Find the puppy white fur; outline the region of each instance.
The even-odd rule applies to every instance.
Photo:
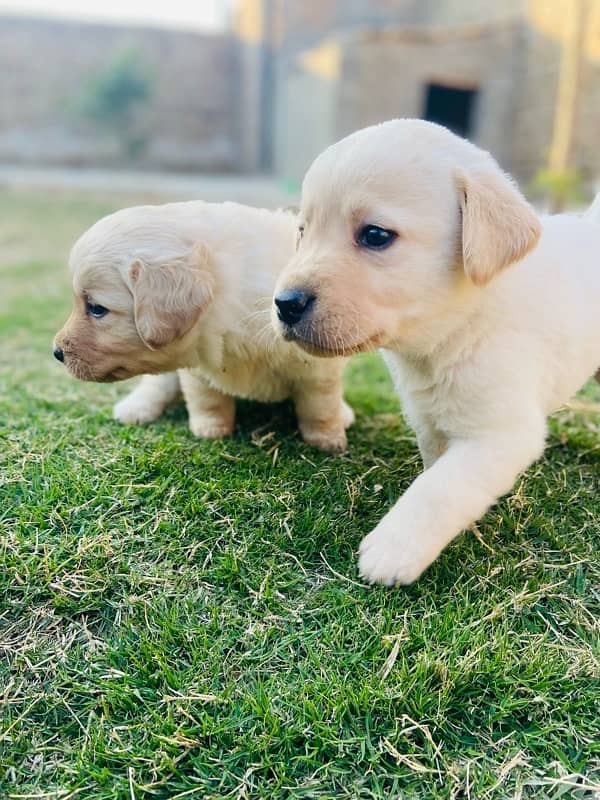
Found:
[[[235,396],[270,402],[293,398],[302,435],[308,443],[325,450],[340,451],[346,448],[346,428],[353,422],[353,414],[342,398],[343,357],[328,365],[274,336],[268,317],[276,278],[295,250],[297,222],[294,214],[256,209],[231,203],[190,202],[124,209],[99,221],[80,238],[70,254],[74,296],[73,313],[54,341],[55,353],[74,376],[83,380],[114,381],[149,372],[133,392],[115,406],[114,414],[119,420],[138,423],[154,420],[184,391],[192,433],[199,437],[214,438],[232,433],[235,416]]]
[[[298,252],[280,279],[276,292],[302,289],[314,298],[307,314],[292,324],[273,322],[287,340],[294,340],[307,352],[338,356],[379,346],[390,369],[408,419],[416,432],[425,470],[360,545],[360,571],[365,580],[387,584],[410,584],[462,530],[478,519],[543,451],[547,415],[562,405],[593,374],[600,362],[600,199],[585,215],[559,215],[540,219],[490,155],[439,126],[419,120],[395,120],[357,132],[329,148],[315,160],[304,180],[301,221],[303,236]]]

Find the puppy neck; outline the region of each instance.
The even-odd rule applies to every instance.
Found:
[[[476,287],[466,282],[463,286],[443,301],[433,304],[427,309],[419,308],[412,319],[407,321],[402,335],[385,348],[398,353],[415,366],[421,365],[425,369],[427,364],[432,364],[439,360],[445,360],[454,353],[458,353],[469,347],[471,342],[479,337],[485,326],[485,316],[481,311],[487,303],[488,287]]]

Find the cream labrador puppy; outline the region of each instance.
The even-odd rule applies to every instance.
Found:
[[[293,213],[262,210],[231,203],[186,202],[124,209],[99,221],[78,240],[70,254],[74,299],[72,314],[54,341],[54,355],[79,379],[91,381],[116,381],[144,373],[169,373],[146,375],[139,386],[115,408],[115,415],[123,421],[142,422],[157,418],[178,395],[180,382],[187,403],[191,429],[198,437],[215,438],[233,432],[236,396],[270,402],[293,398],[302,435],[307,442],[323,450],[340,451],[346,448],[346,429],[354,419],[342,396],[342,373],[346,359],[339,357],[331,365],[274,336],[269,320],[272,293],[278,275],[295,250],[297,221]]]
[[[306,353],[336,357],[381,346],[409,421],[416,432],[425,470],[360,545],[360,572],[367,581],[388,584],[411,584],[460,532],[478,519],[543,451],[548,414],[563,404],[594,373],[600,361],[600,197],[587,214],[539,217],[489,154],[434,123],[397,119],[356,132],[319,155],[304,180],[299,250],[280,278],[275,294],[274,323],[286,341],[295,341]]]

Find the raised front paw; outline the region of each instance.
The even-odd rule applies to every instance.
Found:
[[[408,585],[415,581],[435,559],[440,552],[432,536],[423,535],[416,528],[403,530],[402,523],[399,524],[392,519],[384,518],[375,529],[362,540],[359,550],[359,570],[361,577],[370,583],[379,583],[390,586],[397,585]]]
[[[152,422],[160,418],[164,410],[162,404],[157,404],[144,398],[136,397],[134,393],[127,396],[113,406],[113,418],[125,424],[144,424]]]
[[[197,415],[189,417],[189,427],[194,436],[205,439],[218,439],[223,438],[232,434],[234,425],[233,421],[229,419],[225,419],[218,416],[204,415]]]

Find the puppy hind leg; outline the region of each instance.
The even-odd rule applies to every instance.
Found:
[[[181,394],[179,380],[176,372],[154,375],[144,375],[141,380],[133,390],[113,407],[113,418],[123,423],[130,424],[144,424],[157,420],[163,414],[167,407],[177,401]]]
[[[178,372],[188,412],[190,430],[197,438],[214,439],[222,438],[229,435],[233,432],[235,420],[235,402],[233,398],[211,387],[207,380],[195,371],[183,369]]]

